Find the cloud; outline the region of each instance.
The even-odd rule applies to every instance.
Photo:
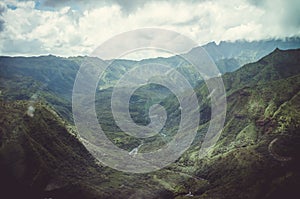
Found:
[[[278,26],[278,30],[279,29],[291,32],[297,32],[297,30],[300,30],[300,1],[298,0],[284,0],[286,1],[278,0],[268,0],[262,1],[254,0],[250,0],[251,3],[264,10],[265,10],[265,15],[264,15],[266,23],[266,25],[273,22],[277,22]]]
[[[4,13],[6,9],[5,4],[4,4],[0,2],[0,31],[1,33],[4,29],[4,24],[5,22],[3,18],[3,13]]]
[[[92,8],[96,6],[105,6],[118,5],[124,13],[130,13],[134,12],[138,9],[142,8],[146,5],[144,4],[155,3],[167,2],[170,3],[177,3],[183,0],[164,0],[166,1],[158,0],[104,0],[100,1],[94,0],[43,0],[45,1],[41,1],[41,7],[51,7],[60,8],[67,5],[75,5],[82,8],[86,9],[88,8]],[[185,2],[192,3],[197,3],[207,1],[205,0],[185,0]]]
[[[211,41],[229,40],[234,41],[239,39],[252,40],[275,38],[283,38],[289,36],[300,36],[300,3],[296,0],[267,0],[263,1],[253,0],[232,0],[226,1],[218,0],[160,1],[156,0],[144,1],[126,1],[116,0],[94,1],[72,0],[54,1],[50,0],[30,1],[4,0],[0,5],[0,45],[0,53],[8,55],[25,55],[54,54],[63,56],[84,55],[91,53],[98,45],[117,34],[139,28],[151,27],[162,28],[176,31],[189,37],[201,45]],[[15,6],[15,9],[9,9],[7,5]]]
[[[1,18],[0,21],[0,32],[4,30],[4,22]]]

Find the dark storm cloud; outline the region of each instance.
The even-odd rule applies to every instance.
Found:
[[[129,1],[123,0],[109,0],[111,1],[106,1],[109,2],[114,3],[120,5],[120,6],[122,9],[124,11],[128,13],[132,12],[139,8],[143,7],[146,3],[157,2],[171,2],[175,3],[179,2],[192,3],[202,2],[206,0],[184,0],[186,1],[178,0],[167,0],[163,1],[159,0],[133,0]]]
[[[259,7],[263,5],[265,1],[263,0],[249,0],[247,1],[251,4]]]
[[[43,0],[45,1],[40,1],[41,4],[45,6],[54,7],[58,7],[65,6],[67,4],[79,3],[83,3],[86,1],[82,0]],[[92,1],[87,1],[90,2]]]
[[[4,22],[5,24],[4,20],[0,19],[0,32],[4,30]]]
[[[298,0],[248,0],[249,3],[264,10],[268,13],[273,13],[273,15],[270,15],[276,17],[277,15],[282,26],[282,27],[289,28],[300,28],[300,1]]]
[[[88,8],[93,7],[96,5],[111,5],[116,4],[120,6],[122,10],[126,12],[130,12],[134,11],[138,8],[143,6],[144,4],[148,2],[156,1],[158,0],[128,0],[130,1],[122,0],[105,0],[101,1],[89,0],[43,0],[45,1],[41,1],[40,0],[41,6],[50,7],[55,7],[55,8],[64,6],[69,5],[73,5],[75,4],[80,5],[81,8],[84,9]]]
[[[6,7],[4,5],[0,4],[0,15],[1,17],[3,13],[6,9]]]
[[[300,28],[300,2],[299,0],[295,0],[293,1],[283,1],[284,3],[284,15],[282,21],[283,25],[289,27],[293,27]]]
[[[127,13],[127,14],[135,11],[139,8],[142,8],[145,4],[153,2],[168,2],[177,3],[175,2],[193,3],[202,2],[208,0],[184,0],[186,1],[178,0],[167,0],[163,1],[159,0],[105,0],[101,1],[91,0],[40,0],[41,7],[45,6],[46,7],[53,7],[55,8],[65,6],[72,6],[76,4],[82,8],[83,9],[87,9],[95,7],[95,5],[119,5],[123,12]],[[211,0],[209,1],[213,1],[215,0]]]
[[[5,6],[0,4],[0,32],[2,32],[4,30],[4,26],[5,22],[2,18],[3,13],[6,11],[6,7]]]

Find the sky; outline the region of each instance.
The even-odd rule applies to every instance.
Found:
[[[249,41],[278,38],[284,38],[294,36],[300,36],[300,0],[294,0],[170,0],[159,1],[155,0],[133,0],[129,1],[123,0],[105,0],[101,1],[87,0],[38,0],[34,1],[24,0],[0,0],[0,55],[21,56],[30,56],[50,54],[61,56],[89,55],[97,46],[118,34],[140,28],[161,28],[175,31],[188,37],[201,45],[211,42],[245,40]]]

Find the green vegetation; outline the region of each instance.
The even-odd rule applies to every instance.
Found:
[[[0,177],[0,182],[4,191],[0,195],[12,198],[164,198],[190,198],[189,191],[196,198],[290,198],[299,193],[300,174],[299,170],[300,126],[300,50],[290,50],[284,51],[278,49],[255,63],[248,64],[236,71],[222,75],[227,94],[227,115],[225,125],[220,138],[216,144],[203,159],[199,159],[198,152],[210,120],[210,101],[205,83],[200,81],[195,86],[200,106],[201,117],[197,136],[191,147],[174,163],[158,171],[146,174],[134,174],[119,172],[103,165],[92,157],[79,140],[72,121],[70,96],[75,75],[83,57],[65,59],[52,56],[31,58],[0,58],[0,104]],[[148,111],[152,104],[158,103],[164,106],[168,114],[167,122],[162,132],[166,137],[159,135],[145,139],[138,139],[123,133],[115,123],[110,109],[111,87],[121,75],[132,67],[132,62],[125,60],[118,60],[115,66],[121,70],[110,69],[100,84],[101,89],[96,92],[96,109],[101,126],[110,140],[120,147],[129,151],[143,143],[139,152],[151,151],[159,148],[171,140],[177,129],[180,119],[180,112],[178,100],[167,88],[153,84],[144,86],[135,91],[130,101],[130,111],[132,119],[141,126],[149,123]],[[197,76],[187,67],[176,68],[187,75],[194,81]],[[177,63],[175,58],[171,64]],[[158,58],[162,62],[167,60]]]

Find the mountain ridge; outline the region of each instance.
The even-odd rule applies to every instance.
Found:
[[[76,138],[67,129],[68,125],[72,126],[66,118],[61,119],[53,114],[52,109],[47,103],[47,98],[31,99],[30,89],[35,88],[39,90],[40,84],[35,85],[35,81],[28,72],[21,76],[6,76],[1,73],[1,116],[0,147],[0,170],[6,178],[1,180],[13,181],[7,185],[7,194],[11,194],[10,190],[15,186],[20,190],[34,190],[33,196],[30,192],[31,197],[86,198],[120,198],[124,197],[143,198],[185,198],[189,191],[196,198],[274,198],[291,197],[295,194],[299,194],[298,188],[300,176],[299,171],[299,158],[296,153],[300,148],[299,144],[300,114],[300,68],[299,61],[300,49],[283,51],[278,49],[256,62],[248,64],[235,72],[227,73],[222,76],[227,92],[227,116],[225,126],[219,140],[204,159],[198,159],[199,148],[210,119],[209,109],[210,105],[209,93],[204,82],[198,84],[195,88],[201,107],[201,118],[198,134],[195,141],[189,150],[184,153],[182,157],[168,167],[153,173],[138,175],[119,172],[95,163],[93,159]],[[140,144],[138,140],[126,137],[112,124],[112,117],[107,110],[100,107],[107,107],[108,99],[111,88],[99,91],[103,98],[96,98],[97,110],[98,115],[102,121],[103,129],[108,131],[111,141],[129,151]],[[141,90],[134,93],[132,113],[140,113],[143,117],[147,112],[149,106],[157,101],[148,101],[149,89]],[[180,117],[180,113],[174,96],[163,98],[170,120],[167,127],[172,127],[166,137],[171,137]],[[163,145],[162,137],[157,137],[144,143],[140,150],[145,151]],[[46,87],[40,97],[47,96],[55,102],[66,96],[56,90],[52,90]],[[62,176],[64,179],[51,179],[53,170],[52,166],[62,170],[52,176]],[[26,114],[31,105],[36,107],[33,118]],[[14,131],[27,139],[18,140],[13,139]],[[22,174],[23,168],[29,169],[25,178]],[[289,161],[281,161],[280,157],[285,158]],[[58,70],[59,65],[52,69]],[[62,85],[65,80],[57,83]],[[53,112],[59,112],[54,107]],[[18,160],[29,159],[25,162]],[[62,107],[71,102],[66,102]]]

